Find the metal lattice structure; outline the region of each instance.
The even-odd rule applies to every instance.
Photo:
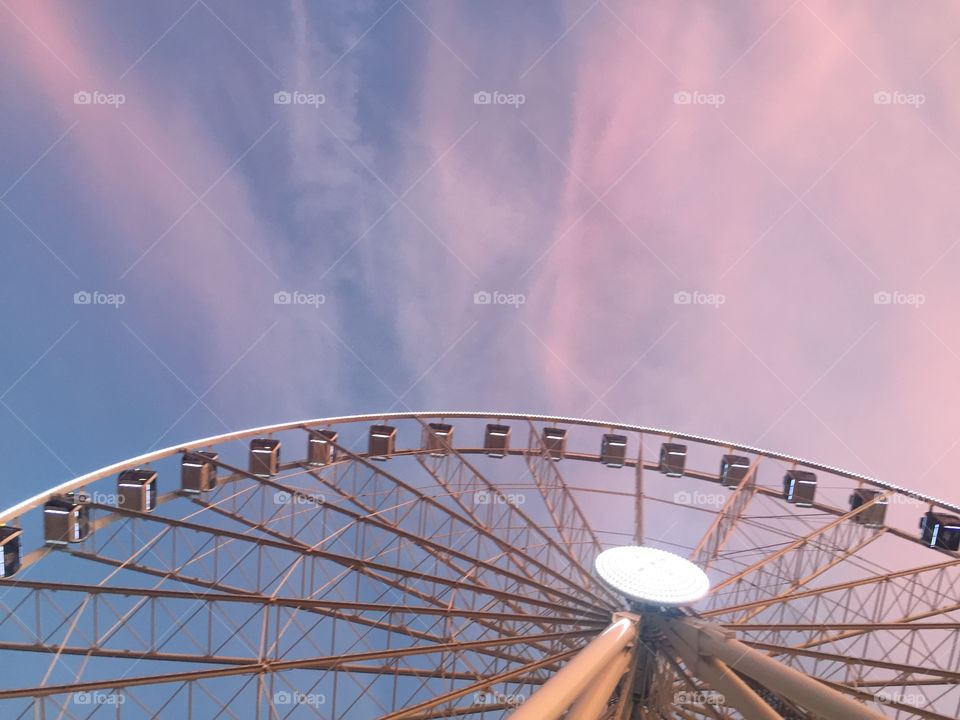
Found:
[[[189,718],[343,718],[554,717],[624,720],[636,718],[817,718],[848,706],[861,717],[960,718],[960,562],[950,518],[960,507],[886,482],[757,448],[641,426],[535,415],[452,412],[352,416],[275,425],[209,438],[133,458],[64,483],[0,513],[3,567],[0,571],[0,717],[9,718],[166,717]],[[604,549],[628,543],[658,547],[687,557],[709,573],[712,593],[694,607],[670,609],[631,604],[597,581],[592,561]]]

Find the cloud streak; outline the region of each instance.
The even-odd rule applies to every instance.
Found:
[[[440,236],[490,285],[528,294],[520,314],[473,307],[456,261],[442,252],[408,243],[398,264],[409,278],[428,260],[445,271],[428,285],[433,295],[448,298],[427,320],[400,318],[410,329],[408,356],[424,356],[426,326],[453,329],[480,318],[474,349],[491,365],[479,375],[490,388],[528,380],[523,398],[566,413],[593,412],[765,444],[889,477],[916,473],[914,447],[949,448],[959,412],[936,399],[941,388],[954,388],[959,348],[951,274],[957,268],[950,227],[955,227],[953,193],[960,167],[950,149],[959,142],[948,120],[958,114],[950,91],[957,58],[949,55],[921,76],[949,40],[930,20],[808,4],[718,13],[704,5],[678,23],[672,8],[612,3],[589,12],[516,87],[529,97],[520,112],[469,105],[475,79],[450,67],[444,49],[432,46],[427,55],[418,130],[436,155],[474,117],[481,124],[435,174],[425,212]],[[920,309],[874,304],[877,291],[924,292],[929,301]],[[927,94],[923,106],[877,104],[874,95],[884,91]],[[724,296],[721,307],[675,304],[676,293]],[[427,20],[442,37],[454,32],[451,11],[437,7]],[[924,490],[942,492],[943,462],[916,481]],[[516,59],[516,39],[508,33],[485,52]],[[721,96],[723,103],[684,104],[680,91],[696,97]],[[414,299],[398,294],[397,303],[413,314]],[[565,22],[574,24],[584,9],[570,6]],[[456,45],[471,65],[471,49]]]

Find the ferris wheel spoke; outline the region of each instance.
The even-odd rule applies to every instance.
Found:
[[[404,584],[393,581],[388,577],[373,573],[372,576],[391,587],[430,603],[434,603],[441,607],[450,607],[450,605],[439,603],[436,599],[435,595],[418,591]],[[488,628],[509,634],[513,632],[508,627],[480,618],[472,621]],[[273,534],[283,540],[288,541],[303,547],[308,548],[305,544],[300,543],[297,539],[265,528],[267,534]],[[529,613],[527,618],[535,624],[540,624],[537,614]],[[518,609],[512,601],[508,606]],[[457,573],[458,578],[465,575],[461,572]],[[413,567],[411,571],[418,571],[418,567]],[[426,573],[420,573],[420,577],[426,577]],[[216,511],[222,512],[221,508]]]
[[[452,569],[457,577],[472,577],[475,582],[486,587],[491,587],[485,579],[490,573],[477,573],[477,569],[489,565],[493,559],[488,557],[483,563],[476,561],[469,565],[456,565],[450,558],[448,553],[441,554],[431,551],[448,569]],[[347,515],[355,521],[362,517],[368,517],[376,514],[376,510],[362,502],[354,495],[354,501],[361,510],[365,512],[366,516],[360,516],[352,512]],[[423,546],[419,536],[400,532],[396,534],[403,539],[403,544]],[[508,610],[518,611],[522,609],[521,603],[511,600],[504,601],[504,605]],[[461,529],[462,538],[468,541],[475,538],[469,529]],[[528,615],[529,619],[535,624],[543,628],[543,622],[535,615]],[[327,487],[336,492],[344,492],[331,482]],[[470,554],[476,557],[484,557],[476,547]],[[543,594],[547,594],[548,589],[537,582],[536,587],[540,588]],[[453,542],[444,545],[444,547],[453,548]],[[537,581],[529,580],[528,584]],[[484,622],[488,626],[492,624]],[[528,574],[523,575],[530,578]]]
[[[760,604],[753,610],[741,617],[744,621],[756,615],[765,605],[792,594],[799,588],[851,557],[883,534],[883,528],[873,528],[851,521],[886,495],[882,495],[874,500],[836,518],[770,554],[741,571],[725,578],[713,586],[711,594],[725,603],[740,604],[743,598],[758,600]]]
[[[579,646],[571,648],[554,646],[536,658],[527,660],[521,663],[527,670],[521,675],[506,678],[497,684],[505,690],[513,689],[517,692],[483,692],[483,703],[478,704],[479,693],[475,692],[472,706],[452,706],[453,700],[447,701],[449,706],[440,710],[441,703],[435,704],[429,709],[423,711],[416,717],[446,717],[448,713],[455,712],[468,715],[476,714],[478,708],[496,706],[498,700],[503,700],[504,710],[514,706],[523,694],[522,689],[526,687],[535,687],[544,683],[551,672],[556,672],[562,658],[541,666],[540,661],[546,657],[558,657],[570,650],[578,650]],[[445,680],[466,679],[475,683],[487,678],[516,670],[517,663],[511,663],[495,657],[487,657],[483,666],[474,667],[473,674],[470,678],[455,678],[444,676]],[[405,690],[405,695],[398,703],[409,712],[411,704],[417,703],[419,698],[425,694],[431,699],[436,696],[436,685],[432,690],[428,687],[429,677],[423,677],[416,688]],[[510,688],[504,685],[508,682],[517,688]]]
[[[428,458],[418,454],[418,460],[429,475],[446,490],[451,500],[459,506],[469,518],[472,527],[483,537],[491,541],[516,568],[527,577],[538,580],[542,584],[553,582],[552,587],[572,588],[578,596],[582,596],[589,607],[601,607],[605,600],[550,564],[554,541],[548,538],[545,542],[535,542],[546,537],[539,528],[534,533],[530,526],[522,522],[510,522],[510,515],[515,514],[509,504],[503,514],[506,521],[494,523],[486,522],[462,500],[465,490],[452,491],[444,475],[432,466],[451,462],[450,458]],[[532,549],[541,549],[541,558],[533,554]]]
[[[859,657],[787,646],[783,646],[744,639],[740,642],[775,656],[784,656],[792,659],[807,658],[833,665],[834,669],[828,672],[836,672],[836,667],[841,666],[851,667],[852,666],[894,670],[898,673],[924,675],[940,678],[945,684],[949,683],[956,684],[960,683],[960,672],[950,670],[943,668],[930,667],[876,658]],[[828,675],[825,679],[831,679]]]
[[[912,631],[923,629],[929,624],[943,630],[954,630],[958,628],[958,623],[931,623],[921,622],[927,619],[949,613],[960,612],[960,603],[951,602],[947,605],[930,610],[903,616],[889,623],[865,623],[855,628],[846,628],[835,634],[820,635],[804,643],[801,647],[815,647],[838,642],[870,633],[876,633],[886,630],[910,629]]]
[[[434,697],[399,711],[382,716],[379,720],[422,720],[425,716],[422,712],[459,699],[465,696],[501,683],[521,677],[540,669],[560,662],[574,655],[579,650],[575,649],[569,649],[528,663],[522,666],[476,682],[449,692]]]
[[[848,686],[852,688],[891,687],[912,687],[935,686],[942,686],[946,683],[939,679],[904,678],[903,676],[891,676],[891,677],[879,679],[871,677],[850,682]]]
[[[392,524],[380,519],[387,513],[382,508],[375,512],[368,508],[366,514],[360,514],[338,505],[322,502],[317,510],[346,517],[353,523],[366,524],[408,540],[446,562],[448,556],[457,557],[474,565],[501,579],[534,587],[545,597],[553,596],[588,609],[600,610],[599,607],[566,592],[534,580],[530,574],[519,574],[478,559],[475,554],[459,551],[450,546],[434,542],[424,533],[416,534],[402,530],[396,523]],[[422,505],[418,504],[420,528],[429,520],[428,510],[440,510],[447,515],[449,520],[464,523],[466,529],[474,531],[479,529],[432,498],[416,491],[405,483],[345,449],[340,452],[351,457],[350,467],[362,466],[372,472],[375,477],[384,477],[413,494]],[[217,464],[229,470],[235,475],[243,475],[262,485],[294,497],[306,503],[315,502],[315,497],[312,493],[286,485],[281,482],[256,476],[222,462]],[[247,519],[218,507],[210,508],[251,527],[259,529],[273,536],[290,541],[295,533],[281,533],[272,528],[267,528],[266,523],[257,521],[250,523]],[[305,469],[306,473],[338,492],[341,483],[330,483],[314,470]],[[345,463],[341,461],[337,466],[339,471]],[[581,586],[571,585],[579,591]],[[325,528],[329,523],[323,522]],[[308,544],[297,542],[303,546]]]
[[[433,604],[438,608],[443,609],[453,607],[448,603],[442,603],[437,600],[435,596],[428,593],[421,592],[404,584],[393,581],[388,577],[384,577],[377,575],[375,577],[392,588],[413,596],[425,602]],[[475,621],[486,627],[508,632],[510,630],[502,630],[501,627],[494,623],[481,618]],[[528,612],[526,619],[535,621],[539,625],[538,614]],[[601,618],[598,615],[593,622],[600,622]],[[584,621],[590,622],[589,618]]]
[[[469,672],[451,672],[444,665],[443,657],[437,668],[403,668],[403,673],[391,673],[385,667],[382,672],[367,674],[371,679],[367,682],[361,682],[361,672],[351,673],[348,677],[358,689],[357,698],[342,712],[349,716],[352,709],[361,699],[374,691],[376,685],[386,676],[393,676],[394,683],[401,676],[406,676],[418,682],[416,688],[409,692],[410,697],[416,697],[421,691],[430,692],[427,688],[430,683],[436,686],[435,680],[440,680],[447,684],[453,681],[475,682],[491,673],[491,668],[510,667],[516,663],[527,664],[529,660],[506,659],[503,653],[491,653],[485,658],[476,657],[476,660],[486,659],[486,665],[478,666],[467,653],[450,654],[451,659],[458,656],[464,666],[469,668]],[[320,672],[314,687],[322,682],[327,675],[336,671],[328,670]],[[526,677],[525,682],[529,684],[538,682],[538,678]],[[380,711],[389,712],[389,710],[381,706]],[[399,687],[394,684],[394,695]]]
[[[834,630],[849,630],[869,632],[905,630],[913,631],[926,630],[960,630],[960,620],[948,622],[880,622],[876,623],[868,622],[842,623],[835,622],[811,623],[791,623],[787,622],[779,623],[727,623],[724,627],[741,632],[752,632],[772,630],[777,630],[795,632],[818,632]],[[951,610],[960,610],[960,605],[956,605]]]
[[[832,644],[845,652],[857,652],[855,641],[861,641],[864,653],[873,648],[873,654],[890,655],[903,650],[908,641],[921,646],[911,651],[918,663],[952,653],[950,641],[960,642],[956,619],[960,609],[955,590],[960,579],[960,565],[954,560],[902,571],[875,575],[851,581],[798,592],[793,596],[780,599],[765,612],[765,619],[772,627],[760,629],[754,639],[806,649],[823,648]],[[793,623],[816,626],[807,632],[790,628]],[[927,637],[933,637],[937,647],[929,647]],[[919,634],[925,630],[934,630],[937,635]]]
[[[139,661],[143,660],[179,663],[194,663],[224,665],[246,665],[258,662],[257,657],[244,657],[213,655],[206,655],[200,652],[191,653],[155,652],[147,650],[134,650],[103,648],[92,645],[70,646],[47,644],[0,642],[0,650],[32,653],[98,657]]]
[[[702,683],[698,683],[686,668],[670,654],[665,654],[666,661],[680,681],[676,689],[684,688],[689,692],[693,693],[693,699],[700,700],[701,693],[705,695],[706,688]],[[716,720],[723,720],[713,703],[707,702],[700,702],[697,707],[698,713]],[[675,706],[683,702],[685,698],[679,697],[675,692],[674,697]],[[685,708],[677,707],[681,712],[685,712]]]
[[[934,704],[944,702],[951,693],[960,708],[960,675],[948,659],[938,667],[930,666],[931,659],[937,656],[939,648],[933,649],[914,662],[896,662],[889,658],[897,656],[881,645],[859,651],[854,648],[847,648],[839,654],[744,640],[747,645],[779,657],[821,681],[847,694],[873,702],[880,706],[889,706],[909,712],[916,716],[938,718],[947,717],[935,712]],[[870,671],[891,670],[898,674],[888,686],[870,678]],[[942,687],[941,692],[933,699],[926,693],[904,691],[922,687]]]
[[[471,512],[461,498],[465,495],[472,495],[481,489],[498,496],[502,492],[473,468],[455,449],[446,444],[447,457],[455,457],[474,476],[470,487],[451,489],[447,482],[442,482],[436,473],[431,471],[422,453],[416,456],[424,468],[465,514],[456,513],[450,506],[418,490],[395,475],[381,468],[340,445],[336,445],[338,452],[349,458],[352,462],[389,481],[434,510],[445,514],[497,545],[518,571],[532,578],[531,565],[541,571],[540,587],[547,587],[543,573],[548,574],[576,592],[577,602],[596,607],[601,606],[606,602],[589,590],[589,584],[571,582],[570,578],[556,571],[556,566],[537,561],[523,552],[527,544],[512,543],[509,538],[500,538]],[[526,522],[514,526],[533,529],[545,538],[550,537],[526,518],[522,511],[507,502],[504,506],[508,515],[519,515]],[[497,507],[498,503],[490,503],[487,507]],[[550,539],[555,546],[556,541]]]
[[[881,658],[866,658],[851,654],[838,654],[744,641],[750,646],[779,657],[828,686],[845,694],[873,703],[878,707],[887,707],[908,713],[912,717],[932,718],[936,720],[951,720],[951,716],[941,714],[932,706],[935,701],[941,703],[952,693],[956,698],[955,702],[960,708],[960,673],[950,669],[922,667],[902,662],[895,662]],[[875,670],[882,669],[895,671],[897,675],[889,685],[872,680],[861,681],[855,676],[862,676],[865,669]],[[905,693],[902,689],[913,689],[919,687],[939,687],[944,689],[936,698],[928,698],[925,693]],[[887,691],[886,687],[894,688],[894,692]]]
[[[419,720],[444,720],[450,718],[481,716],[490,716],[490,714],[499,711],[507,712],[513,710],[514,706],[508,703],[485,703],[478,705],[473,705],[440,710],[433,710],[425,711],[415,717]]]
[[[254,663],[211,669],[95,680],[64,685],[45,685],[4,690],[0,690],[0,700],[28,697],[38,697],[71,693],[175,683],[194,680],[300,669],[318,670],[351,667],[358,663],[368,663],[373,660],[400,660],[415,656],[473,651],[482,648],[491,648],[558,639],[571,633],[548,633],[517,638],[500,638],[455,642],[431,645],[422,645],[346,654]],[[576,650],[567,650],[562,652],[522,666],[513,672],[519,675],[527,673],[534,669],[551,665],[576,652]],[[573,632],[584,638],[596,633],[594,630]]]
[[[938,604],[947,598],[946,589],[960,580],[960,558],[898,571],[879,573],[856,579],[795,592],[788,597],[779,598],[772,601],[764,599],[701,612],[701,617],[715,617],[728,613],[733,613],[769,605],[796,604],[800,601],[835,594],[840,595],[836,604],[837,608],[846,607],[855,613],[861,612],[870,598],[878,592],[877,585],[890,585],[899,595],[903,592],[921,592],[927,588]],[[865,592],[865,596],[854,593]],[[931,601],[920,601],[927,604]]]
[[[496,621],[485,618],[479,614],[468,621],[488,628],[498,630],[506,634],[511,634],[515,632],[527,632],[528,628],[517,629],[508,624],[500,624]],[[527,611],[523,619],[535,626],[545,627],[545,621],[539,620],[539,614]],[[419,593],[415,595],[426,602],[436,603],[434,595],[427,593]],[[279,534],[280,539],[286,540],[301,545],[296,539]],[[401,589],[410,594],[410,589],[392,582],[392,587]],[[415,571],[426,578],[426,573],[421,573],[419,567],[415,566],[409,569]],[[453,618],[459,615],[455,612],[446,612],[447,616]],[[512,607],[517,610],[521,609],[510,603],[505,603],[506,607]],[[463,572],[458,571],[454,574],[458,577],[464,576]],[[451,607],[448,603],[442,606],[446,611]],[[389,582],[390,578],[382,578],[385,582]],[[592,621],[586,620],[588,625]],[[595,625],[599,619],[593,622]],[[426,559],[421,559],[421,563]]]
[[[900,712],[906,713],[908,718],[923,718],[927,720],[955,720],[956,716],[948,716],[932,710],[923,708],[888,697],[880,697],[872,693],[845,684],[824,680],[820,680],[823,684],[851,696],[874,704],[878,707],[883,707]]]
[[[393,632],[435,642],[443,642],[443,638],[434,634],[417,630],[407,622],[399,621],[392,624],[377,618],[354,613],[347,613],[337,609],[312,606],[301,611],[325,615],[357,625]],[[167,579],[171,577],[170,572],[97,556],[73,552],[79,557],[110,564]],[[191,584],[225,593],[234,593],[240,595],[250,595],[246,590],[183,575],[178,572],[174,577],[180,582]],[[479,652],[514,661],[522,660],[522,658],[500,650],[480,650]],[[422,592],[419,598],[435,604],[434,610],[445,607],[428,594]],[[508,632],[509,626],[499,626],[480,619],[475,621],[495,629],[503,627]],[[415,609],[410,617],[419,618],[419,612]],[[570,643],[570,637],[564,637],[562,643]],[[264,597],[265,602],[272,602],[271,598]]]
[[[577,558],[577,568],[581,575],[583,584],[588,586],[592,581],[592,575],[588,570],[593,560],[603,549],[590,524],[570,490],[558,467],[557,458],[547,446],[545,440],[532,421],[528,421],[529,429],[529,446],[533,452],[524,455],[529,473],[539,491],[545,507],[568,554]],[[609,592],[607,598],[615,603],[619,600]]]
[[[390,623],[376,617],[370,617],[357,613],[347,613],[340,602],[329,602],[330,607],[326,607],[324,601],[306,602],[306,607],[300,608],[304,603],[298,599],[292,599],[290,605],[293,610],[320,615],[355,625],[391,632],[434,643],[442,643],[446,640],[441,636],[418,630],[406,619]],[[209,582],[197,578],[179,577],[179,581],[226,593],[236,593],[239,598],[246,599],[250,595],[243,590]],[[411,607],[408,610],[398,605],[389,605],[382,609],[384,616],[392,613],[407,614],[412,618],[439,610],[436,606],[427,608]],[[494,649],[479,649],[478,653],[513,661],[523,660],[524,658]],[[256,598],[263,604],[265,613],[273,605],[282,603],[281,599],[260,595]],[[165,576],[162,572],[154,569],[133,565],[130,569],[157,576]],[[94,556],[88,556],[92,560],[110,563],[115,562]],[[433,612],[434,615],[443,616],[443,612]],[[201,600],[200,596],[194,595],[194,599]],[[566,635],[558,635],[555,637],[566,637]]]
[[[884,623],[914,624],[921,627],[929,619],[960,612],[960,602],[956,601],[956,578],[945,569],[932,576],[928,585],[922,585],[915,582],[890,582],[885,584],[881,601],[865,605],[861,611],[872,623],[870,627],[861,629],[848,629],[833,633],[826,633],[804,643],[803,647],[815,647],[830,643],[835,643],[878,631],[879,627]],[[842,594],[848,597],[857,597],[856,588],[849,588]],[[901,576],[895,580],[903,580],[909,576]],[[951,564],[950,569],[959,569]],[[832,604],[838,604],[834,598]]]
[[[84,595],[117,596],[134,598],[187,600],[205,603],[260,606],[266,605],[324,612],[334,611],[369,612],[379,615],[401,615],[412,614],[503,621],[529,622],[533,619],[554,625],[579,625],[598,626],[605,625],[606,621],[592,620],[569,616],[533,615],[529,613],[479,610],[454,606],[440,608],[435,606],[414,606],[383,602],[344,601],[325,598],[270,596],[259,594],[244,594],[240,591],[232,592],[202,592],[130,586],[94,586],[61,582],[20,580],[9,586],[10,591],[26,590],[17,607],[25,603],[34,607],[46,595],[75,593]],[[5,616],[21,621],[15,607]],[[26,625],[21,626],[39,640],[40,635]],[[948,627],[948,624],[931,624],[937,627]]]
[[[788,597],[798,589],[807,585],[815,579],[832,568],[855,556],[871,543],[882,536],[882,531],[878,530],[873,532],[863,531],[858,532],[859,525],[848,529],[853,531],[846,533],[840,530],[836,530],[837,541],[832,548],[828,547],[821,548],[818,556],[812,558],[808,555],[803,559],[811,562],[804,568],[795,567],[795,575],[786,578],[787,587],[773,595],[772,600]],[[746,612],[738,618],[736,622],[748,622],[763,611],[764,605]],[[849,539],[853,544],[841,550],[842,545],[846,537],[859,535],[859,542],[854,538]]]
[[[516,549],[530,547],[533,543],[532,537],[538,537],[542,542],[543,557],[537,563],[554,569],[569,566],[579,567],[581,573],[587,572],[579,558],[547,532],[514,502],[492,503],[485,504],[486,520],[475,517],[477,524],[494,533],[502,533],[501,540]],[[503,492],[472,464],[461,451],[445,443],[446,456],[434,459],[439,466],[442,462],[445,471],[431,470],[426,459],[420,461],[434,479],[442,486],[452,498],[480,492],[489,493],[492,498],[502,496]],[[595,603],[606,606],[605,591],[600,596],[590,586],[578,588]],[[514,554],[522,561],[530,562],[535,559],[514,550]],[[569,584],[573,581],[568,575],[562,582]]]
[[[316,606],[309,606],[302,609],[294,607],[294,610],[327,616],[353,624],[400,634],[437,643],[445,642],[443,637],[413,628],[409,622],[400,622],[388,623],[383,620],[354,613],[346,613],[341,610]],[[245,590],[177,574],[178,581],[226,593],[232,592],[241,595],[248,595]],[[127,563],[126,568],[168,579],[169,573],[139,565]],[[479,650],[478,652],[513,661],[525,659],[500,650]],[[97,561],[120,565],[119,561],[113,561],[95,556],[87,556],[74,552],[78,556]],[[563,634],[555,636],[563,643],[569,643],[578,631]],[[479,619],[475,622],[485,625],[490,629],[497,629],[502,627]],[[261,596],[264,601],[265,610],[273,603],[274,599],[266,596]],[[411,610],[411,617],[418,618],[421,614],[418,608]],[[433,601],[432,596],[423,593],[421,599]],[[436,610],[444,607],[437,603],[432,609]],[[400,606],[390,606],[393,610]],[[536,647],[536,639],[531,642]]]
[[[247,552],[259,554],[258,566],[266,552],[283,553],[284,562],[295,562],[301,554],[317,562],[328,562],[363,573],[374,579],[385,581],[393,576],[421,584],[465,591],[497,598],[502,600],[520,597],[516,592],[483,587],[467,581],[395,566],[391,564],[314,548],[300,542],[276,537],[281,534],[262,526],[258,529],[274,534],[274,538],[257,537],[236,532],[183,521],[154,514],[149,514],[121,508],[110,508],[115,512],[146,522],[170,527],[174,539],[183,537],[183,532],[199,535],[219,543],[227,539],[247,545]],[[563,612],[569,607],[551,600],[522,596],[523,603]],[[168,568],[178,567],[173,549],[161,548],[171,553]],[[399,587],[408,592],[424,595],[405,584],[399,581]],[[216,573],[225,578],[229,573],[221,572]],[[250,584],[263,584],[262,580]],[[255,586],[256,591],[263,589]]]
[[[895,657],[899,667],[888,668],[909,672],[914,676],[921,675],[944,677],[943,673],[951,673],[950,685],[957,687],[955,657],[960,638],[960,623],[949,624],[931,623],[935,627],[927,628],[925,622],[912,626],[899,623],[890,628],[881,625],[875,628],[864,628],[858,631],[858,635],[845,638],[843,642],[822,643],[819,638],[791,646],[804,656],[819,658],[818,653],[829,655],[841,654],[855,658],[863,658],[865,663],[881,663],[880,667],[884,667]]]
[[[525,565],[520,565],[521,572],[517,573],[502,569],[495,563],[496,559],[510,555],[503,550],[502,542],[497,542],[494,548],[485,548],[482,552],[479,547],[462,551],[453,549],[451,544],[442,545],[425,541],[421,535],[403,531],[397,521],[391,522],[379,520],[377,526],[387,525],[392,533],[415,545],[429,547],[431,552],[439,557],[450,567],[454,567],[446,556],[453,556],[469,563],[475,580],[487,586],[482,578],[491,574],[537,589],[543,597],[559,592],[554,588],[536,579]],[[322,477],[318,474],[311,473],[328,488],[354,503],[364,514],[360,514],[341,507],[336,509],[354,522],[369,522],[369,518],[379,515],[383,512],[363,502],[357,495],[351,495],[341,486]],[[479,532],[487,537],[491,536],[477,526],[463,520],[456,524],[461,525],[461,533],[466,537],[477,539],[475,533]],[[574,603],[582,603],[583,607],[598,609],[594,606],[581,600],[577,597],[564,592],[561,598]],[[415,523],[419,526],[426,524],[422,513]],[[484,557],[486,552],[496,549],[495,555]],[[488,571],[483,574],[475,573],[476,569]],[[463,568],[457,568],[458,572],[464,573]]]
[[[710,567],[720,554],[730,537],[737,528],[737,524],[747,509],[757,490],[755,480],[760,458],[754,458],[744,476],[732,492],[689,556],[691,560],[706,570]]]
[[[634,517],[633,540],[635,545],[640,546],[645,545],[646,532],[645,525],[645,506],[644,471],[644,433],[638,433],[638,451],[634,469]]]

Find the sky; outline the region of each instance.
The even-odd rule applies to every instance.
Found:
[[[287,420],[406,409],[519,411],[608,419],[719,437],[805,457],[959,501],[952,468],[960,458],[960,282],[960,109],[955,88],[960,66],[959,8],[954,4],[849,1],[693,2],[590,0],[545,3],[434,1],[240,3],[182,0],[153,4],[0,0],[0,245],[3,255],[0,288],[0,447],[6,505],[97,467],[193,438]]]

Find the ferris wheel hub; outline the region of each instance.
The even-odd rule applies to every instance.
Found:
[[[600,553],[595,560],[595,569],[601,580],[614,591],[620,593],[630,600],[660,606],[676,606],[692,604],[706,596],[710,588],[709,579],[702,569],[690,561],[678,555],[657,548],[638,546],[621,546],[608,549]]]

